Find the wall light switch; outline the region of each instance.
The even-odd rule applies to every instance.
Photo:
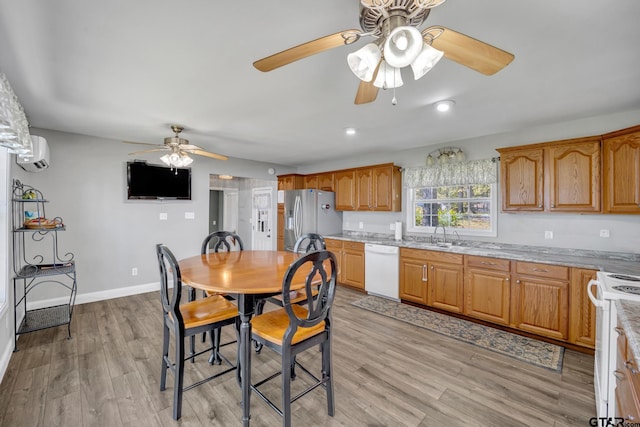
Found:
[[[545,239],[553,239],[553,231],[545,231]]]
[[[359,223],[359,229],[363,229],[364,228],[364,224],[361,220]]]
[[[135,267],[133,267],[131,271],[131,275],[133,276],[137,276],[138,274],[138,269]]]
[[[185,219],[194,219],[195,217],[195,213],[193,212],[185,212]]]
[[[395,231],[396,227],[396,224],[395,223],[391,223],[390,225],[390,229],[391,231]]]
[[[609,238],[610,236],[610,231],[607,229],[601,229],[599,233],[599,236],[605,238]]]
[[[159,215],[159,219],[162,220],[167,220],[168,218],[168,214],[166,213],[160,213]]]

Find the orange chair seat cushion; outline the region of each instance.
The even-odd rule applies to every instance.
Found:
[[[258,336],[275,344],[282,345],[284,335],[289,325],[290,320],[284,308],[280,308],[257,316],[251,320],[253,333]],[[296,344],[321,333],[325,330],[325,322],[321,322],[313,327],[305,328],[299,327],[296,332],[292,340],[292,344]],[[295,304],[290,306],[298,318],[306,318],[307,314],[307,309],[301,306]]]
[[[305,289],[290,292],[290,301],[292,304],[296,304],[300,302],[307,302],[307,295]],[[282,306],[283,303],[283,298],[281,293],[271,298],[279,301]],[[317,288],[312,288],[312,296],[315,298],[318,294]]]
[[[237,307],[220,295],[214,295],[180,305],[180,309],[185,325],[185,329],[188,329],[204,325],[215,323],[236,317],[238,313]]]

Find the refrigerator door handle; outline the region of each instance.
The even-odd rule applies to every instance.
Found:
[[[302,208],[301,204],[301,200],[300,196],[296,196],[295,200],[294,209],[294,224],[295,242],[300,237],[301,233],[301,214],[302,216],[301,208]]]

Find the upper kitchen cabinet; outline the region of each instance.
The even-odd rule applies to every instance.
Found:
[[[626,214],[640,214],[640,126],[631,128],[608,134],[603,136],[604,193],[603,208],[605,213]]]
[[[357,192],[358,197],[357,210],[386,211],[401,211],[401,175],[400,168],[391,164],[369,167],[356,170]]]
[[[601,138],[597,136],[532,145],[499,149],[501,156],[501,173],[502,211],[585,212],[601,212],[600,199],[601,167],[600,144]]]
[[[303,185],[304,189],[319,189],[318,179],[318,175],[305,175],[303,178]]]
[[[334,180],[334,173],[332,172],[325,172],[327,173],[322,173],[318,175],[318,189],[326,191],[335,191]]]
[[[600,137],[590,137],[563,144],[553,145],[547,149],[549,160],[549,186],[547,206],[549,211],[584,212],[601,212],[601,194],[600,190],[601,176],[601,156]]]
[[[334,177],[335,175],[336,210],[343,211],[349,211],[356,210],[356,175],[355,170],[345,170],[343,171],[335,172]]]
[[[304,176],[297,174],[289,174],[285,175],[278,175],[278,190],[287,190],[304,189]]]
[[[543,148],[525,149],[509,149],[499,149],[500,157],[502,204],[502,211],[544,211],[544,194],[543,187],[544,182],[543,159]]]

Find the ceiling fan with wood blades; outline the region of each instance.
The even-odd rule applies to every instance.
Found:
[[[193,154],[213,158],[219,160],[228,160],[228,157],[218,154],[209,152],[196,145],[189,144],[188,140],[180,137],[180,133],[185,129],[180,126],[174,125],[170,128],[176,135],[164,139],[164,144],[154,144],[139,142],[123,141],[127,143],[152,146],[156,148],[129,153],[129,155],[135,155],[144,153],[170,151],[159,159],[171,167],[186,167],[194,161],[188,155]]]
[[[514,58],[513,54],[453,30],[440,26],[431,26],[420,31],[418,27],[426,20],[432,8],[441,5],[446,0],[360,0],[360,24],[361,30],[351,29],[331,34],[277,53],[254,62],[254,67],[263,72],[268,72],[296,61],[327,50],[354,43],[364,37],[372,37],[374,40],[357,51],[350,53],[347,57],[348,64],[353,73],[361,80],[355,99],[355,104],[369,103],[375,100],[379,89],[396,88],[403,85],[400,69],[411,65],[415,81],[419,79],[431,69],[443,56],[448,59],[486,75],[493,75],[511,63]]]

